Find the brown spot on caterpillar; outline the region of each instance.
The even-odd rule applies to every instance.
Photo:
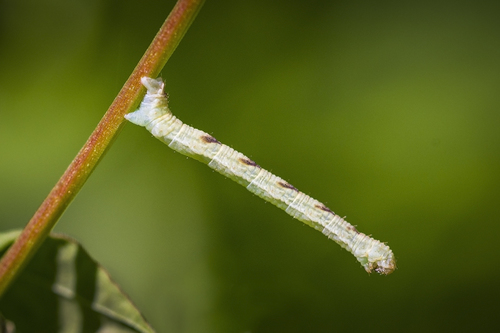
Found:
[[[288,183],[284,182],[277,182],[278,185],[284,188],[292,189],[293,190],[298,192],[298,189],[297,189],[292,185]]]
[[[255,162],[247,158],[239,158],[239,161],[244,164],[251,166],[254,166],[260,168],[260,166]]]
[[[326,212],[328,212],[334,214],[334,212],[327,207],[323,205],[315,205],[315,207]]]
[[[351,230],[357,233],[358,235],[359,233],[359,231],[353,226],[351,225],[346,228],[349,230]]]
[[[209,135],[205,135],[201,136],[202,141],[204,141],[206,143],[214,143],[221,144],[218,140],[213,137]]]

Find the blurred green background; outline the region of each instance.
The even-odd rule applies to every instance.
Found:
[[[322,202],[366,233],[389,243],[398,260],[398,271],[387,277],[366,274],[354,257],[331,241],[203,165],[170,150],[142,128],[128,124],[54,230],[76,237],[108,270],[159,332],[320,332],[373,330],[395,332],[494,331],[500,309],[499,223],[500,153],[500,3],[496,1],[420,1],[415,3],[380,1],[208,1],[163,71],[173,111],[182,121],[208,132]],[[173,6],[175,1],[125,1],[1,0],[0,7],[0,226],[3,231],[24,226],[78,151],[124,83]]]

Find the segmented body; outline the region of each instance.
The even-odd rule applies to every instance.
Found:
[[[293,217],[318,230],[352,253],[363,266],[368,273],[374,270],[382,274],[390,274],[395,268],[395,260],[391,249],[385,244],[358,231],[351,225],[320,202],[301,192],[284,180],[263,169],[256,163],[243,154],[220,142],[210,135],[183,123],[172,114],[168,107],[168,100],[163,90],[164,84],[161,79],[153,79],[144,76],[141,81],[147,89],[147,93],[138,110],[124,116],[131,122],[145,127],[157,138],[178,152],[202,162],[218,172],[244,186],[251,192],[282,209]]]

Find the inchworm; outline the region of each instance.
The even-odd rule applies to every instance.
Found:
[[[138,110],[126,115],[126,119],[133,123],[146,128],[152,135],[180,153],[193,158],[206,164],[212,169],[244,186],[251,192],[280,208],[293,217],[321,232],[352,253],[363,266],[368,273],[375,271],[382,274],[390,274],[396,268],[394,254],[387,245],[360,232],[353,226],[337,215],[323,204],[298,190],[286,181],[265,170],[246,156],[223,144],[210,135],[183,123],[172,114],[168,106],[168,99],[164,92],[164,84],[162,80],[143,77],[140,82],[147,88],[147,92]]]

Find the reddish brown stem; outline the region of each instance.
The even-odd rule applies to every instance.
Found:
[[[127,81],[85,144],[29,222],[19,237],[3,257],[0,263],[0,297],[33,255],[43,242],[65,210],[79,191],[96,166],[122,126],[124,120],[123,116],[137,106],[144,91],[139,81],[142,76],[156,77],[171,55],[189,27],[205,0],[178,0],[178,1],[144,55]]]

